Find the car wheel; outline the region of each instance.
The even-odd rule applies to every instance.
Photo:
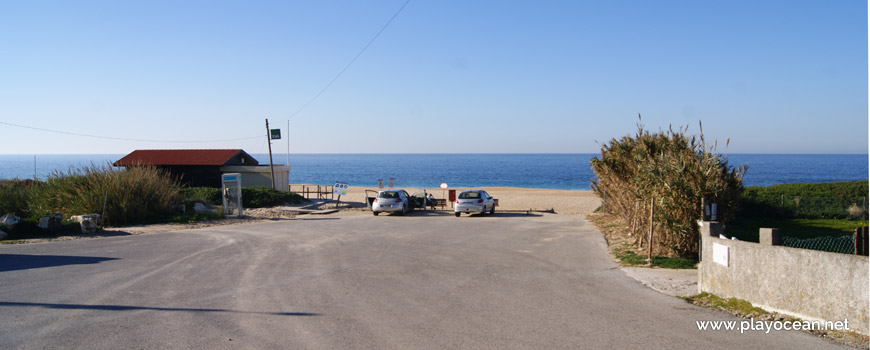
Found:
[[[455,216],[458,217],[460,217],[461,214],[459,212],[455,212]]]
[[[495,210],[495,206],[493,204],[493,206],[490,210],[490,214],[494,214]]]
[[[404,216],[406,213],[406,208],[403,204],[403,206],[400,212],[399,211],[399,215]]]
[[[378,216],[379,212],[374,211],[372,212],[374,216]]]
[[[481,216],[485,216],[486,214],[486,209],[485,205],[484,205],[480,214]]]

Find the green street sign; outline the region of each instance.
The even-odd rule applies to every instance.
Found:
[[[277,139],[281,139],[281,136],[280,129],[270,129],[270,139],[274,140]]]

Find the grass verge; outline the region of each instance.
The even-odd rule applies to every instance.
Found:
[[[614,249],[613,253],[623,266],[629,266],[652,267],[674,269],[696,269],[697,261],[698,260],[685,258],[672,258],[661,256],[653,256],[650,263],[646,260],[646,256],[642,256],[629,249]]]
[[[677,269],[696,269],[697,259],[687,258],[671,258],[657,255],[652,257],[652,262],[646,262],[646,250],[642,250],[638,255],[638,248],[634,243],[637,237],[631,235],[627,226],[620,217],[613,215],[605,215],[598,212],[587,216],[587,219],[596,225],[599,230],[603,233],[608,244],[608,250],[615,262],[623,266],[646,267]]]
[[[789,316],[767,311],[763,309],[756,307],[747,301],[735,298],[722,298],[712,294],[704,292],[693,296],[680,298],[694,305],[718,310],[728,312],[735,316],[747,319],[751,318],[757,321],[800,321],[800,319]],[[868,342],[870,342],[870,337],[853,331],[823,331],[815,330],[805,332],[842,344],[863,349],[868,349]]]

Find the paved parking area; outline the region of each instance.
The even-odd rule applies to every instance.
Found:
[[[84,349],[159,348],[443,349],[448,348],[500,349],[519,348],[662,348],[685,349],[712,348],[753,349],[840,347],[799,332],[746,333],[731,331],[698,331],[696,320],[738,320],[726,314],[696,307],[649,289],[625,275],[609,260],[601,234],[581,217],[565,215],[502,213],[486,217],[417,212],[407,216],[374,216],[355,213],[141,235],[6,246],[0,248],[0,348],[80,348]]]

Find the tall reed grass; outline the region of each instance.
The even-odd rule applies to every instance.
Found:
[[[78,169],[71,169],[66,172],[54,172],[43,182],[37,183],[33,188],[32,197],[27,208],[31,216],[42,216],[57,212],[62,213],[65,217],[91,213],[102,214],[105,205],[105,215],[102,222],[106,225],[120,225],[137,222],[147,218],[171,213],[173,207],[180,202],[180,184],[165,172],[154,167],[142,166],[119,170],[108,165],[100,166],[93,165]]]
[[[742,179],[746,166],[730,167],[723,156],[715,153],[716,144],[710,147],[706,145],[702,129],[699,137],[687,136],[688,126],[650,134],[639,121],[636,134],[612,140],[601,147],[601,156],[591,159],[591,165],[596,176],[590,185],[598,197],[605,198],[607,211],[623,217],[636,237],[635,245],[649,247],[648,229],[653,226],[652,254],[672,257],[697,255],[700,229],[696,223],[702,216],[702,201],[718,204],[718,221],[726,221],[733,218],[742,188]],[[654,216],[650,222],[651,207],[655,207]]]

